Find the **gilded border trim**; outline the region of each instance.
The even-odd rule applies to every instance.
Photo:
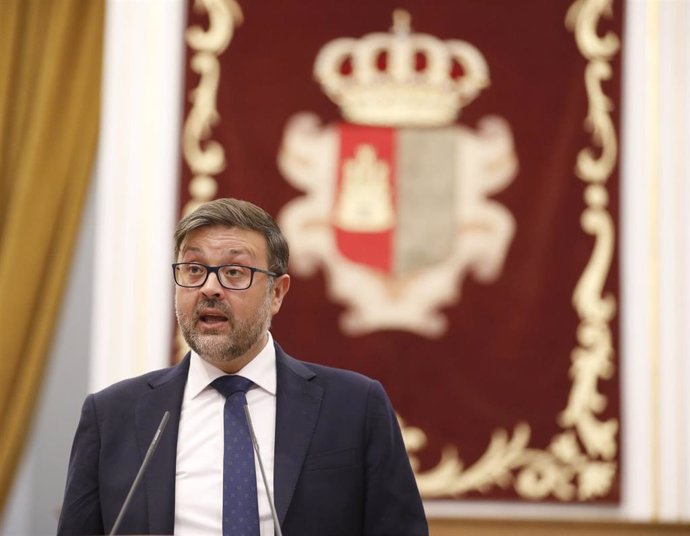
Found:
[[[570,375],[572,382],[566,407],[556,418],[563,431],[553,437],[545,451],[529,447],[531,429],[528,423],[517,423],[511,436],[505,429],[495,429],[486,452],[474,465],[465,468],[455,446],[445,446],[439,464],[430,470],[416,473],[419,488],[425,498],[462,494],[469,491],[484,492],[495,486],[513,487],[519,496],[536,501],[551,496],[562,501],[585,501],[604,496],[609,492],[618,469],[616,440],[619,424],[618,419],[600,420],[599,415],[606,408],[607,400],[597,389],[598,381],[612,378],[614,374],[612,334],[610,324],[616,313],[616,297],[603,291],[609,275],[615,247],[615,226],[608,208],[609,196],[606,187],[618,159],[618,137],[612,116],[613,104],[601,86],[612,76],[611,61],[620,49],[620,38],[611,32],[599,37],[597,26],[602,17],[613,17],[612,0],[575,0],[567,11],[564,25],[573,32],[578,49],[588,62],[583,76],[588,99],[588,112],[583,126],[590,135],[590,146],[581,149],[576,158],[574,174],[585,183],[584,196],[586,206],[579,220],[582,230],[594,238],[593,251],[572,294],[572,303],[579,319],[576,335],[578,344],[571,353]],[[408,427],[401,424],[414,469],[420,467],[414,453],[424,448],[428,440],[420,428]]]

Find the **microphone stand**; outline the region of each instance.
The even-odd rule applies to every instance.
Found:
[[[111,530],[109,536],[115,535],[121,523],[125,513],[126,512],[135,490],[138,486],[141,479],[156,449],[163,431],[170,417],[170,412],[166,410],[145,455],[144,459],[135,478]]]
[[[254,430],[250,413],[246,402],[245,400],[243,407],[253,445],[256,453],[259,466],[266,491],[273,520],[275,532],[275,536],[283,536],[281,528],[278,519],[272,494],[269,488],[267,479],[263,465],[258,443]]]

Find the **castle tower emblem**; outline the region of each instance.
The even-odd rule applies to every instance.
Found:
[[[287,180],[305,194],[287,203],[277,218],[290,243],[294,275],[309,277],[317,268],[328,271],[328,297],[348,307],[341,320],[342,331],[354,336],[384,329],[406,330],[428,337],[442,336],[449,324],[439,308],[459,302],[463,280],[467,275],[488,283],[499,277],[515,228],[515,220],[505,207],[489,198],[512,182],[518,167],[510,128],[504,119],[494,116],[483,118],[475,131],[455,122],[461,113],[489,84],[489,69],[483,56],[473,45],[461,40],[442,41],[431,35],[412,33],[410,14],[396,9],[391,32],[367,34],[361,38],[338,38],[326,44],[317,55],[313,73],[328,97],[340,107],[344,122],[324,125],[314,113],[299,112],[287,123],[277,164]]]

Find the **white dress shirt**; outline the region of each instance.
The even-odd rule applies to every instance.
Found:
[[[224,446],[223,419],[225,398],[211,386],[211,382],[225,373],[202,359],[192,351],[188,377],[183,397],[177,446],[174,532],[176,536],[217,536],[222,534],[222,510],[223,458]],[[272,497],[273,486],[276,403],[276,374],[275,351],[272,336],[268,332],[268,342],[258,355],[237,373],[253,381],[255,385],[249,390],[246,397]],[[274,536],[274,529],[267,494],[255,455],[260,532],[261,536]]]

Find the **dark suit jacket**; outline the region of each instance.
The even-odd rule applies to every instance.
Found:
[[[276,509],[285,536],[425,536],[428,530],[421,502],[394,413],[382,385],[357,373],[297,361],[288,355],[276,344],[277,385],[274,484]],[[183,393],[189,368],[189,354],[179,365],[120,382],[86,398],[72,449],[58,534],[67,536],[104,534],[110,531],[165,410],[171,411],[171,418],[119,530],[123,534],[173,534],[177,435]]]

